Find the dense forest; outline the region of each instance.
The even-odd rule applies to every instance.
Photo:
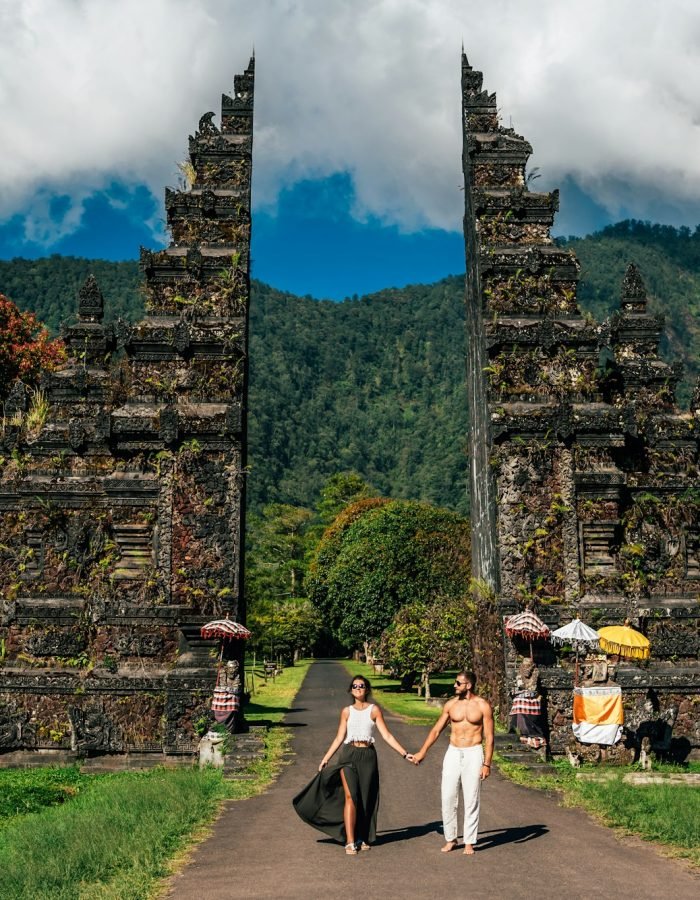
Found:
[[[466,492],[463,278],[451,277],[432,285],[415,285],[336,303],[291,295],[255,281],[251,311],[250,454],[250,502],[255,511],[271,501],[310,507],[331,474],[354,469],[384,495],[426,501],[465,513],[468,507]],[[580,299],[582,308],[601,320],[617,306],[621,280],[628,261],[638,264],[651,294],[650,310],[665,314],[668,338],[662,349],[667,358],[682,359],[687,372],[679,395],[686,402],[700,368],[700,232],[630,221],[611,226],[592,236],[563,242],[574,249],[582,264]],[[106,298],[110,317],[139,318],[143,309],[138,266],[135,262],[115,263],[55,256],[43,259],[0,262],[0,290],[24,309],[31,309],[55,331],[73,314],[77,292],[87,274],[95,274]]]
[[[681,404],[687,406],[694,385],[700,373],[700,225],[694,230],[629,220],[608,227],[588,237],[562,242],[573,249],[581,262],[581,281],[578,294],[581,307],[590,312],[600,321],[612,312],[618,304],[620,284],[627,263],[634,262],[639,267],[650,295],[650,311],[664,315],[666,337],[661,347],[662,355],[669,361],[681,360],[686,372],[678,391]]]

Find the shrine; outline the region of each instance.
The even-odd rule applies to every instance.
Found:
[[[680,369],[661,360],[658,349],[664,321],[648,312],[646,287],[635,265],[630,265],[622,282],[617,313],[601,324],[581,312],[577,302],[578,260],[573,252],[557,245],[550,232],[558,206],[558,192],[533,192],[526,166],[533,149],[525,138],[500,124],[495,95],[483,89],[483,76],[462,56],[462,75],[465,201],[467,356],[470,421],[469,443],[473,574],[480,588],[493,596],[499,613],[484,624],[506,654],[492,654],[488,679],[502,711],[509,707],[508,687],[516,682],[517,658],[529,656],[527,642],[514,643],[502,632],[505,616],[530,608],[552,629],[576,616],[596,628],[628,620],[651,641],[651,660],[636,665],[614,656],[596,681],[612,678],[624,691],[626,732],[638,751],[642,737],[661,735],[670,720],[680,755],[700,745],[700,572],[698,552],[700,541],[700,388],[696,388],[690,410],[680,410],[674,397]],[[551,750],[562,753],[571,738],[573,666],[545,642],[534,644]]]
[[[166,190],[165,201],[171,244],[160,252],[141,251],[147,317],[136,324],[104,322],[104,300],[98,283],[90,276],[77,297],[77,323],[64,330],[70,361],[56,372],[44,374],[41,391],[30,395],[18,381],[6,403],[0,475],[0,764],[22,764],[37,756],[57,761],[125,753],[142,764],[190,757],[209,724],[217,642],[200,638],[200,627],[210,617],[246,618],[241,594],[245,505],[247,365],[254,63],[252,59],[244,74],[235,77],[233,95],[223,94],[219,126],[208,111],[189,140],[189,160],[181,166],[185,180],[181,190]]]

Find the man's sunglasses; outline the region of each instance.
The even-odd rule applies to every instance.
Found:
[[[469,684],[468,683],[467,681],[463,681],[455,680],[454,684],[462,686]]]

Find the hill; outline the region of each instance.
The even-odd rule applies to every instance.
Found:
[[[416,285],[337,303],[284,293],[258,282],[253,283],[251,314],[250,457],[250,501],[254,510],[272,500],[311,506],[328,475],[353,468],[385,494],[399,498],[426,500],[465,513],[468,507],[466,492],[466,405],[464,349],[463,278],[451,277],[432,285]],[[638,263],[651,293],[650,310],[666,315],[668,339],[662,351],[667,358],[681,359],[687,367],[680,398],[686,402],[700,369],[700,232],[627,221],[591,236],[562,242],[574,249],[582,262],[581,306],[601,320],[617,306],[621,279],[628,261]],[[102,286],[112,317],[138,318],[143,312],[137,263],[115,263],[56,257],[0,262],[0,289],[24,309],[31,309],[54,329],[73,313],[76,293],[87,274],[94,273]]]
[[[563,243],[575,251],[581,263],[581,280],[578,298],[582,308],[592,313],[600,321],[618,306],[621,280],[628,263],[633,262],[638,265],[650,293],[650,311],[664,315],[666,322],[666,338],[662,346],[662,354],[668,361],[681,360],[685,367],[685,376],[679,390],[679,400],[686,406],[700,371],[700,226],[693,232],[686,228],[676,228],[631,220],[607,227],[600,232],[584,238],[570,239]]]

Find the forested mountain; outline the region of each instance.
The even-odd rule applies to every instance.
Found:
[[[430,286],[414,286],[338,303],[300,298],[256,284],[251,327],[251,391],[250,402],[251,486],[253,497],[309,505],[331,473],[354,469],[383,493],[398,498],[414,498],[466,511],[466,403],[462,278],[451,278]]]
[[[250,498],[253,509],[273,500],[310,507],[329,474],[354,469],[386,495],[427,501],[466,512],[466,403],[464,356],[463,278],[451,277],[435,284],[385,290],[371,296],[334,303],[289,295],[257,282],[253,286],[251,317],[250,461]],[[663,353],[687,365],[681,396],[686,401],[700,369],[700,230],[678,229],[627,221],[586,238],[566,240],[582,262],[581,305],[600,320],[618,305],[620,283],[628,262],[637,262],[652,296],[651,311],[665,313],[669,338]],[[74,312],[76,294],[86,275],[94,273],[103,289],[111,317],[138,318],[143,312],[137,263],[115,263],[56,257],[0,262],[0,289],[23,309],[31,309],[54,329]]]
[[[137,261],[114,262],[53,255],[35,260],[15,259],[8,261],[0,261],[0,292],[11,299],[23,310],[32,310],[55,334],[59,331],[61,323],[68,321],[76,315],[78,291],[89,274],[95,275],[105,297],[107,321],[121,316],[135,321],[143,315],[143,299],[141,293],[142,280]]]
[[[627,263],[633,262],[638,265],[650,294],[650,311],[665,315],[666,340],[662,345],[662,355],[669,361],[679,360],[684,363],[685,375],[679,390],[680,403],[687,404],[700,371],[700,226],[693,231],[635,221],[626,221],[608,227],[592,236],[563,242],[576,252],[582,266],[579,299],[582,308],[589,311],[600,321],[618,306],[620,285]]]

